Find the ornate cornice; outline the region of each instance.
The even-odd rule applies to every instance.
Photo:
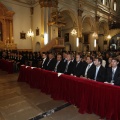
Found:
[[[39,0],[39,3],[41,7],[57,7],[58,5],[58,0]]]

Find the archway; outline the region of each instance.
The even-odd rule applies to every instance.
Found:
[[[112,37],[110,41],[109,40],[109,45],[111,50],[117,50],[115,49],[120,50],[120,33]]]
[[[92,50],[94,50],[94,41],[92,35],[95,29],[95,28],[94,24],[95,26],[94,18],[92,16],[87,15],[83,17],[82,20],[82,30],[83,36],[82,43],[83,43],[82,47],[82,51],[86,52]]]
[[[69,47],[65,49],[71,49],[74,51],[76,50],[76,43],[75,45],[76,41],[76,37],[78,36],[75,36],[71,35],[71,31],[74,29],[76,29],[76,31],[78,31],[77,22],[75,18],[74,19],[75,13],[74,15],[71,11],[67,10],[63,10],[62,13],[63,16],[66,23],[67,24],[63,27],[62,28],[61,30],[62,36],[65,40],[65,44],[68,43],[72,44],[71,45],[71,48],[70,48]]]
[[[106,36],[108,32],[108,23],[105,21],[100,21],[98,29],[99,29],[98,36],[98,42],[99,48],[100,50],[104,50],[108,48],[108,44],[109,44],[106,38]]]
[[[35,49],[36,52],[40,52],[40,42],[36,42]]]

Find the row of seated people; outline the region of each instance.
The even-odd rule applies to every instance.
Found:
[[[11,61],[14,63],[14,71],[18,71],[20,67],[20,65],[24,64],[28,66],[40,67],[38,66],[40,66],[39,62],[40,64],[42,60],[42,58],[39,52],[37,54],[33,53],[34,54],[30,53],[24,54],[19,53],[15,53],[11,52],[10,54],[10,52],[7,54],[5,54],[1,56],[1,58],[6,60]]]
[[[119,60],[110,56],[106,57],[106,60],[103,60],[102,55],[100,55],[96,58],[94,54],[91,54],[91,56],[87,56],[81,57],[81,54],[78,54],[74,55],[69,53],[63,52],[63,54],[58,54],[55,56],[56,55],[52,53],[46,54],[48,53],[43,53],[41,58],[41,56],[40,53],[34,54],[24,54],[8,53],[8,55],[1,57],[3,58],[14,62],[14,67],[15,71],[18,70],[19,70],[21,64],[29,65],[35,67],[40,67],[40,68],[48,70],[62,73],[79,77],[87,77],[87,78],[102,82],[108,81],[109,83],[117,85],[120,85],[119,79],[120,75],[119,69]],[[115,68],[115,72],[112,72],[114,68]],[[114,67],[114,63],[115,61],[115,65]],[[114,75],[114,79],[113,77]]]
[[[117,58],[112,58],[111,61],[110,65],[112,65],[106,68],[102,66],[102,59],[99,57],[94,58],[91,56],[87,56],[87,58],[85,60],[81,58],[80,54],[77,54],[74,60],[72,60],[72,56],[71,54],[67,54],[66,58],[63,58],[62,60],[62,55],[60,54],[57,55],[57,59],[54,58],[54,54],[50,53],[49,54],[48,59],[47,56],[44,52],[42,56],[43,58],[43,60],[41,68],[47,70],[51,71],[58,72],[70,75],[77,77],[85,77],[89,79],[101,82],[109,83],[113,85],[113,84],[118,85],[120,85],[120,67],[118,67],[119,61]]]

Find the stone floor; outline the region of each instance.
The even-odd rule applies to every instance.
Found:
[[[40,92],[40,90],[36,89],[31,89],[28,84],[24,83],[18,83],[17,81],[18,75],[17,73],[13,74],[8,74],[5,72],[0,70],[0,120],[27,120],[31,119],[32,120],[39,120],[39,119],[35,119],[37,115],[38,116],[54,108],[61,106],[65,104],[64,101],[56,101],[51,98],[50,97],[50,96]],[[40,119],[44,120],[98,120],[99,118],[100,117],[93,114],[85,114],[83,115],[78,113],[78,109],[74,106],[72,105],[70,105],[66,107],[46,117]]]

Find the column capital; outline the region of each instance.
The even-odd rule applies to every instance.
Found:
[[[99,22],[100,16],[96,15],[95,18],[96,22]]]
[[[78,16],[82,16],[83,10],[82,9],[78,9]]]

